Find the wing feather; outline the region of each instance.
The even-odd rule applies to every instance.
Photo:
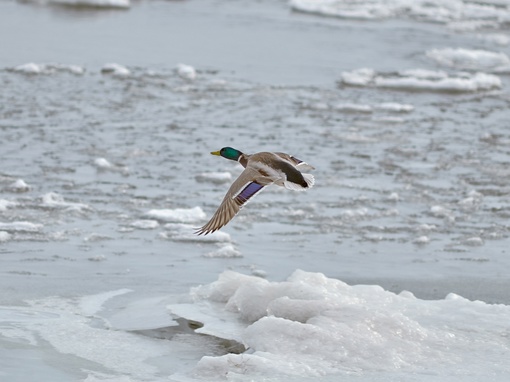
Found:
[[[213,233],[227,224],[251,198],[264,188],[268,183],[261,178],[258,183],[256,178],[260,177],[259,173],[253,168],[247,167],[234,182],[229,189],[222,202],[210,220],[203,226],[194,233],[199,235]]]
[[[315,168],[307,163],[291,155],[285,153],[279,152],[274,153],[279,156],[281,158],[289,162],[300,171],[307,170],[314,170]]]

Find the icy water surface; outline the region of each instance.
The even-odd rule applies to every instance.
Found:
[[[508,379],[508,306],[487,303],[510,304],[508,292],[510,194],[508,111],[508,33],[503,22],[459,31],[451,21],[422,19],[414,14],[374,21],[321,17],[294,11],[284,2],[152,2],[131,4],[130,10],[84,9],[0,1],[0,29],[16,31],[13,41],[0,32],[0,43],[10,49],[0,51],[0,126],[2,157],[0,176],[0,290],[0,377],[26,382],[27,370],[47,376],[49,380],[177,380],[227,378],[308,378],[348,376],[356,380],[393,380],[411,375],[477,378],[489,374],[498,380]],[[241,167],[208,153],[228,145],[249,153],[264,150],[285,151],[315,166],[315,188],[301,194],[271,186],[262,192],[226,227],[214,235],[199,238],[192,233],[212,215]],[[292,8],[306,11],[305,2],[293,1]],[[324,354],[316,338],[330,341]],[[508,5],[485,5],[500,9],[503,18]],[[132,27],[153,20],[151,28]],[[476,22],[467,10],[464,22]],[[38,33],[27,33],[26,20]],[[283,347],[271,341],[280,334]],[[469,351],[472,340],[481,344]]]

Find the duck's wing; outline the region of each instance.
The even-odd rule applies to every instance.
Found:
[[[239,211],[249,200],[266,186],[273,183],[266,178],[260,176],[260,173],[248,166],[234,182],[229,189],[222,202],[208,223],[196,231],[195,233],[199,235],[206,235],[216,231],[226,225]]]
[[[279,152],[278,152],[273,153],[275,154],[284,160],[290,162],[297,169],[301,171],[305,171],[314,170],[315,168],[307,163],[291,155],[285,153]]]

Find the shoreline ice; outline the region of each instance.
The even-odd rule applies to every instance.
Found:
[[[452,293],[442,300],[428,301],[417,299],[411,292],[391,293],[376,285],[349,285],[339,280],[327,278],[322,274],[296,270],[286,281],[273,282],[231,271],[224,271],[215,282],[191,289],[194,304],[171,305],[167,308],[173,314],[204,325],[195,332],[240,342],[248,349],[245,353],[202,358],[193,371],[193,375],[209,380],[215,376],[231,374],[249,376],[310,377],[357,374],[360,378],[373,372],[389,373],[390,380],[420,375],[483,376],[490,371],[510,375],[510,366],[505,360],[510,354],[510,346],[504,335],[510,328],[510,306],[488,304],[478,301],[471,301]]]

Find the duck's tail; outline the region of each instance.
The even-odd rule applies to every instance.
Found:
[[[305,173],[300,174],[302,175],[304,181],[300,184],[287,180],[284,181],[284,187],[291,190],[298,191],[304,191],[310,188],[312,188],[315,182],[314,177],[313,175]]]

